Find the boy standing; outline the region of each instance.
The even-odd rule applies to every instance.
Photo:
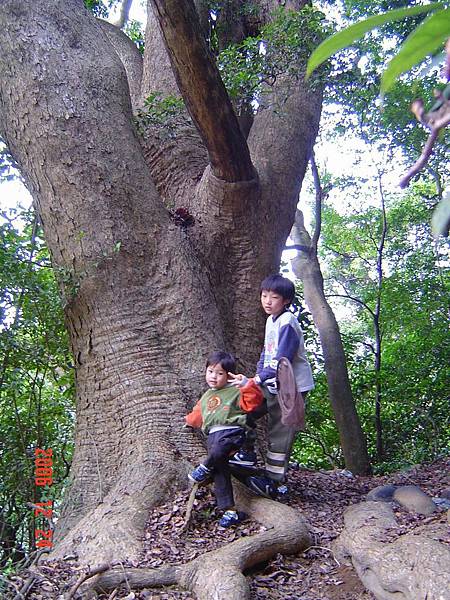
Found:
[[[186,425],[193,427],[200,427],[207,435],[207,445],[208,455],[206,460],[195,468],[188,476],[190,480],[199,483],[207,481],[211,476],[214,480],[214,490],[218,507],[225,511],[218,524],[222,527],[229,527],[239,522],[240,518],[235,508],[229,463],[229,456],[241,447],[245,439],[245,427],[247,414],[262,403],[263,395],[260,388],[253,379],[249,380],[242,375],[233,375],[236,367],[234,357],[229,353],[218,351],[210,355],[207,361],[205,378],[209,388],[186,417]]]
[[[269,497],[275,497],[279,483],[284,481],[289,459],[297,429],[282,424],[276,379],[278,363],[283,356],[291,363],[298,391],[305,397],[308,391],[314,388],[311,368],[306,356],[303,333],[295,316],[288,309],[295,296],[294,283],[278,274],[267,277],[261,284],[261,304],[268,317],[266,322],[264,346],[257,368],[257,374],[254,380],[262,385],[266,402],[257,412],[258,416],[268,413],[268,448],[265,467],[265,475],[261,477],[248,477],[248,484],[257,494]],[[233,464],[249,465],[254,464],[256,457],[254,453],[243,450],[230,459]]]

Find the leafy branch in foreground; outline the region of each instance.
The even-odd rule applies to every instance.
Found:
[[[433,3],[425,6],[416,6],[409,8],[395,9],[379,15],[373,16],[354,24],[331,36],[321,43],[311,56],[307,66],[307,76],[309,77],[316,68],[337,52],[351,45],[370,31],[382,25],[427,12],[437,11],[420,24],[407,38],[397,54],[391,61],[381,77],[381,91],[385,92],[391,88],[398,75],[407,71],[426,58],[429,54],[434,52],[446,38],[450,36],[450,28],[449,9],[443,9],[442,3]]]
[[[326,39],[312,54],[308,62],[307,77],[320,65],[338,51],[351,45],[370,31],[384,24],[425,13],[432,13],[417,26],[407,38],[382,74],[380,88],[382,94],[391,89],[396,79],[403,73],[410,70],[430,55],[435,53],[447,38],[445,64],[441,74],[448,82],[450,79],[450,9],[444,3],[433,3],[428,5],[397,9],[360,21]],[[427,163],[440,133],[450,122],[450,84],[443,90],[435,90],[435,101],[429,112],[425,112],[423,99],[419,98],[413,101],[411,109],[419,121],[431,131],[419,158],[400,180],[400,187],[407,187],[412,178],[420,172]],[[434,236],[448,235],[450,224],[450,204],[447,200],[443,205],[439,205],[433,217],[432,223]]]

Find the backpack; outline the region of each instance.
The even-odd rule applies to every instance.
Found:
[[[305,429],[305,404],[304,399],[300,391],[298,391],[294,374],[291,363],[287,358],[283,357],[278,361],[277,372],[278,400],[281,410],[281,421],[284,426],[299,430]]]

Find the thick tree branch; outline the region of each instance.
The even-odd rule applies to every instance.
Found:
[[[97,23],[106,34],[110,42],[120,59],[126,71],[132,104],[133,112],[140,104],[140,96],[143,66],[142,56],[137,47],[128,36],[123,33],[120,29],[108,22],[98,18]]]
[[[240,129],[229,98],[213,59],[208,50],[192,0],[181,2],[177,0],[152,0],[152,4],[160,24],[178,86],[191,116],[207,148],[214,175],[229,182],[250,180],[256,178],[246,141]]]
[[[340,440],[346,467],[355,474],[369,474],[371,470],[365,439],[358,416],[350,385],[344,350],[338,324],[325,294],[323,277],[318,260],[317,253],[311,243],[311,238],[305,227],[303,213],[297,209],[294,225],[290,234],[293,241],[297,244],[309,247],[309,252],[299,254],[291,260],[292,270],[302,280],[304,288],[304,297],[318,330],[322,348],[330,401],[339,431]],[[320,201],[316,206],[318,210],[322,209]],[[322,195],[319,189],[318,196]]]
[[[408,171],[400,180],[399,185],[402,189],[406,188],[413,177],[418,174],[427,163],[431,155],[434,144],[438,137],[439,130],[433,130],[429,136],[424,147],[421,155],[419,158]]]

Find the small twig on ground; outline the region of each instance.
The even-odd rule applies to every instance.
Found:
[[[58,581],[52,577],[50,577],[47,573],[43,572],[42,567],[40,569],[39,566],[34,566],[34,568],[29,570],[33,571],[31,572],[36,572],[42,579],[46,579],[48,581],[52,583],[58,588]],[[46,570],[50,570],[54,572],[54,569],[50,569],[49,567],[46,567]]]
[[[14,582],[10,581],[6,578],[4,576],[0,575],[0,580],[4,582],[7,585],[5,586],[12,587],[16,592],[16,598],[24,599],[24,597],[21,593],[18,587]]]
[[[311,545],[313,546],[309,546],[304,552],[305,553],[312,549],[319,549],[324,550],[330,553],[332,555],[331,556],[336,563],[339,568],[341,565],[341,563],[336,559],[334,554],[332,550],[331,549],[324,546],[316,545]]]
[[[183,525],[181,529],[182,532],[188,529],[191,516],[195,499],[196,493],[200,484],[196,483],[193,486],[187,503],[185,519]]]
[[[14,598],[14,600],[24,600],[31,589],[34,583],[38,577],[38,575],[32,573],[18,592]]]
[[[31,561],[30,560],[29,566],[31,567],[39,564],[39,561],[43,554],[49,554],[51,550],[50,548],[40,548],[35,554]]]
[[[91,578],[96,575],[100,574],[106,571],[111,569],[115,565],[111,563],[104,563],[94,568],[89,570],[88,572],[81,575],[76,583],[69,592],[66,600],[69,600],[74,597],[75,594],[78,589],[86,580]]]
[[[122,562],[120,562],[120,567],[123,573],[123,574],[128,591],[129,592],[131,593],[132,591],[127,574],[127,573]]]

